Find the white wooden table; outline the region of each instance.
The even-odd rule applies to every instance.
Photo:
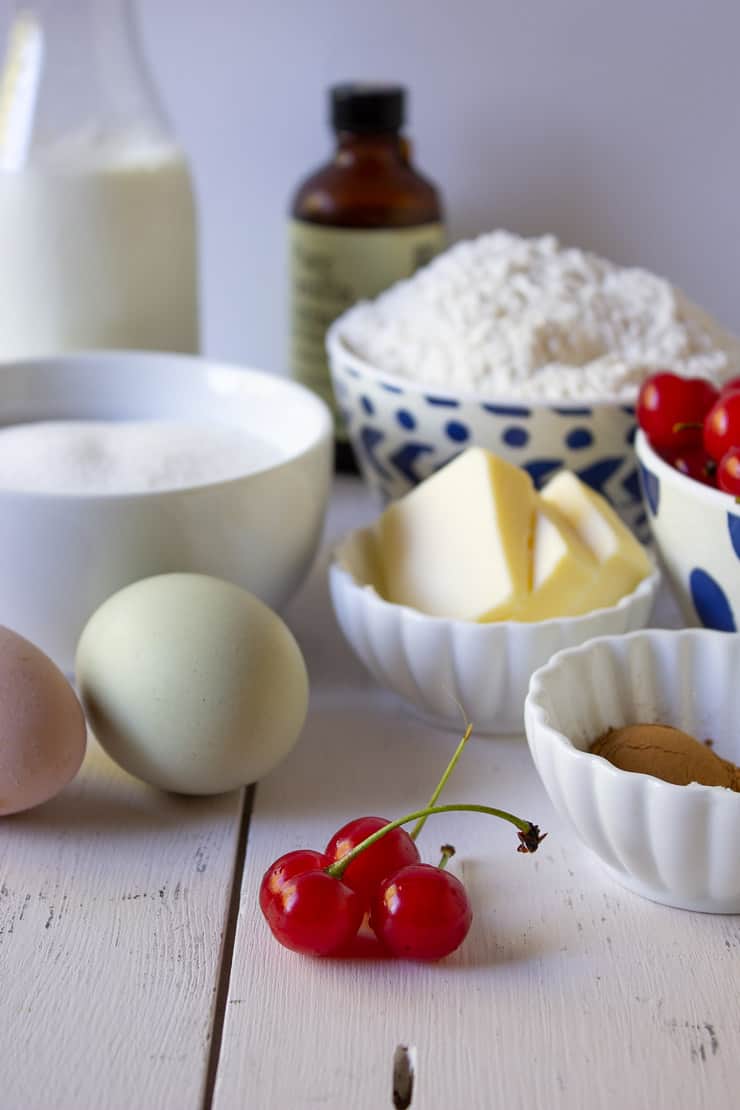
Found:
[[[619,888],[558,821],[537,778],[523,738],[472,740],[445,799],[496,803],[538,822],[550,835],[535,857],[516,854],[514,830],[486,818],[461,814],[429,821],[419,844],[433,862],[440,843],[452,840],[474,904],[474,925],[462,949],[442,964],[428,966],[373,959],[311,961],[281,949],[270,937],[256,907],[259,878],[273,857],[298,846],[321,847],[339,824],[362,812],[396,817],[426,800],[457,739],[419,723],[374,683],[345,647],[331,613],[325,579],[326,551],[287,616],[306,654],[312,685],[310,714],[300,743],[290,758],[254,791],[205,800],[174,799],[136,783],[93,746],[79,779],[51,804],[0,824],[0,1107],[4,1110],[63,1108],[210,1108],[373,1110],[392,1106],[392,1061],[398,1044],[416,1050],[412,1110],[535,1110],[541,1108],[720,1109],[740,1106],[740,918],[690,914],[653,905]],[[374,507],[357,481],[337,482],[326,541],[372,516]]]

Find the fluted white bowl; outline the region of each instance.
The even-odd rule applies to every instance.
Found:
[[[351,533],[337,549],[329,571],[330,592],[337,620],[351,647],[380,684],[393,690],[418,713],[438,727],[459,731],[461,705],[479,733],[506,735],[523,731],[523,707],[531,675],[556,653],[599,635],[618,634],[644,627],[649,619],[661,577],[656,570],[614,606],[584,615],[536,622],[500,622],[482,623],[433,617],[382,599],[363,574],[360,566],[352,564],[351,550],[357,550],[367,529]]]
[[[536,768],[557,811],[618,882],[644,897],[672,906],[705,912],[740,913],[740,794],[724,788],[700,785],[678,786],[648,775],[623,771],[586,749],[609,728],[644,722],[658,722],[678,727],[702,740],[712,738],[718,755],[740,763],[740,683],[740,635],[688,628],[680,631],[645,630],[628,636],[602,638],[559,654],[533,675],[525,707],[526,733]]]

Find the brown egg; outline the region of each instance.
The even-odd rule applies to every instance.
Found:
[[[31,808],[56,795],[77,773],[85,754],[86,726],[82,708],[72,688],[60,670],[42,651],[13,631],[0,626],[0,817]]]

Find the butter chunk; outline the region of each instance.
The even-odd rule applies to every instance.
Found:
[[[578,615],[587,611],[599,569],[598,561],[565,517],[553,506],[540,501],[536,517],[532,558],[532,591],[516,616],[516,620],[527,621],[545,620],[567,615]]]
[[[481,448],[470,448],[397,502],[386,508],[377,525],[386,599],[430,615],[467,620],[507,619],[515,612],[529,592],[532,537],[536,504],[536,495],[529,474]]]
[[[652,571],[652,566],[644,549],[604,499],[569,471],[562,471],[549,481],[540,494],[542,501],[560,511],[595,557],[599,566],[596,579],[583,600],[586,607],[582,612],[612,605],[629,593]]]

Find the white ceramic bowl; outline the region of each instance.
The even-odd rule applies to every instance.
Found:
[[[218,421],[238,426],[278,445],[280,461],[231,480],[184,489],[121,495],[40,494],[0,490],[0,624],[11,627],[41,647],[65,670],[71,670],[78,635],[93,611],[112,593],[136,580],[169,571],[202,572],[234,581],[274,607],[280,607],[300,584],[313,559],[321,534],[331,475],[331,422],[327,407],[308,390],[276,376],[179,355],[155,353],[103,352],[64,356],[3,365],[0,369],[0,425],[48,419],[172,419]]]
[[[585,750],[609,728],[644,722],[660,722],[680,728],[701,739],[711,738],[719,755],[740,763],[740,683],[740,637],[695,629],[678,631],[643,631],[629,636],[603,638],[558,655],[533,676],[525,708],[526,733],[535,765],[556,809],[616,880],[642,896],[676,907],[711,912],[740,913],[740,794],[725,789],[700,785],[678,786],[647,775],[623,771]]]
[[[640,466],[644,497],[655,542],[687,622],[729,632],[740,632],[740,507],[731,495],[704,485],[682,474],[662,460],[651,447],[643,433],[639,432],[636,441],[636,451]]]
[[[661,578],[657,570],[615,606],[585,615],[530,623],[508,621],[482,624],[429,616],[407,607],[384,601],[367,581],[371,579],[362,564],[362,530],[350,534],[337,549],[329,570],[330,591],[338,622],[351,647],[381,685],[394,691],[430,723],[442,728],[459,731],[461,705],[479,733],[504,735],[523,731],[523,707],[531,675],[561,649],[578,645],[595,636],[624,633],[647,625]]]
[[[605,496],[641,538],[646,538],[646,518],[640,495],[637,465],[632,445],[636,427],[633,407],[600,400],[554,403],[495,398],[435,387],[388,374],[366,362],[351,350],[342,333],[355,310],[350,309],[333,324],[327,335],[327,350],[335,395],[365,481],[386,500],[399,497],[469,445],[483,446],[529,472],[538,488],[559,469],[568,468]]]

